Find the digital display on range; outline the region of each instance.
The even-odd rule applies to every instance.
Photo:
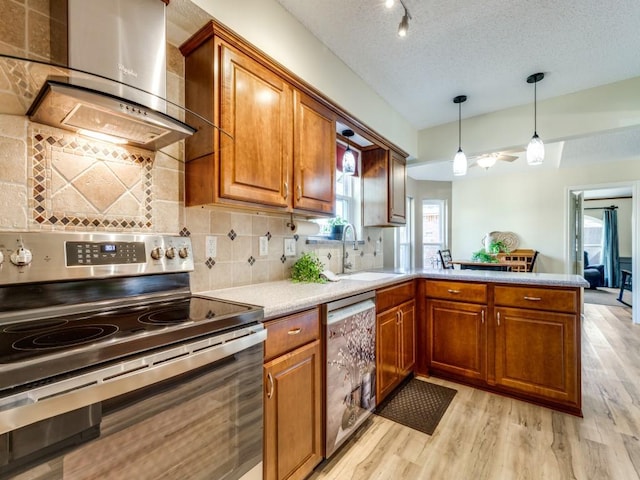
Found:
[[[100,252],[109,253],[115,253],[117,250],[117,248],[115,244],[102,244],[100,250],[102,251]]]

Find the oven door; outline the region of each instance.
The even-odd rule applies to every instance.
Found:
[[[254,333],[225,343],[226,347],[218,345],[155,365],[156,371],[171,365],[172,374],[161,380],[156,372],[153,376],[157,381],[148,384],[141,372],[131,372],[125,376],[129,385],[135,384],[132,379],[139,378],[139,386],[101,400],[103,414],[99,437],[81,445],[33,459],[30,464],[18,466],[27,478],[58,479],[120,479],[124,478],[147,479],[262,479],[262,376],[263,342],[267,334],[260,325],[253,328]],[[39,400],[45,406],[48,400],[67,397],[77,406],[77,397],[83,389],[85,401],[92,401],[100,390],[94,385],[48,399]],[[197,356],[206,352],[209,361]]]

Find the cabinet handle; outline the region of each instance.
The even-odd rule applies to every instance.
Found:
[[[297,200],[300,200],[302,195],[302,189],[300,184],[299,183],[296,187],[297,191]]]
[[[288,199],[289,193],[289,189],[288,182],[284,182],[284,191],[285,189],[284,198],[285,200]]]
[[[302,329],[299,327],[297,328],[295,328],[288,331],[288,335],[296,335],[300,333]]]
[[[448,289],[448,293],[455,294],[460,294],[461,292],[460,290]]]
[[[497,325],[500,326],[500,312],[498,312],[497,315]]]
[[[267,398],[269,399],[271,398],[273,394],[274,386],[273,378],[271,373],[269,373],[267,374],[267,378],[269,385],[269,389],[267,393]]]
[[[542,300],[541,297],[534,297],[524,296],[524,299],[530,301],[540,301]]]
[[[396,314],[396,325],[399,325],[400,323],[400,311],[397,311]]]
[[[399,310],[398,312],[400,321],[399,319],[400,324],[404,323],[403,322],[403,320],[404,314],[402,310]]]
[[[485,312],[483,309],[481,312],[481,323],[484,324],[485,320]]]

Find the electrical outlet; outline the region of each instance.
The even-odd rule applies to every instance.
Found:
[[[285,238],[284,241],[284,255],[287,256],[295,256],[296,254],[296,248],[295,239],[291,238]]]
[[[259,254],[260,256],[264,256],[268,255],[268,239],[266,236],[263,236],[259,237]]]
[[[214,236],[206,236],[205,245],[205,254],[206,258],[215,258],[217,255],[217,238]]]

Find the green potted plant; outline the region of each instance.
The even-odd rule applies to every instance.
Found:
[[[292,268],[292,278],[293,282],[310,283],[326,283],[327,281],[325,277],[320,275],[324,268],[323,264],[314,252],[306,252],[296,261]]]
[[[330,229],[330,239],[340,240],[342,239],[343,231],[345,226],[348,222],[340,216],[334,217],[336,218],[331,218],[328,222]]]
[[[495,263],[500,262],[496,255],[499,253],[509,253],[509,249],[503,241],[492,241],[489,246],[487,250],[483,249],[472,253],[472,261],[486,263]]]

